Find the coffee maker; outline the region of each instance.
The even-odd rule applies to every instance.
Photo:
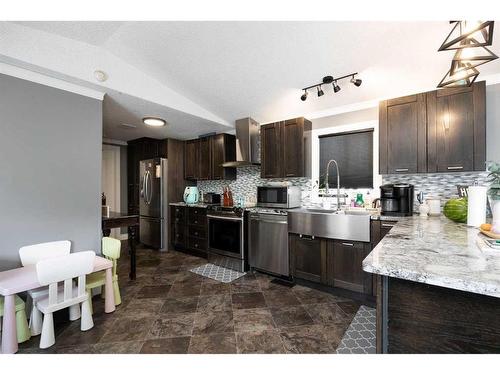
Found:
[[[380,186],[380,190],[381,214],[389,216],[411,216],[413,213],[414,191],[414,186],[410,184],[388,184]]]

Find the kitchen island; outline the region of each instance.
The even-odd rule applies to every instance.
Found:
[[[500,353],[500,252],[480,249],[477,244],[479,230],[452,222],[444,217],[415,217],[402,218],[363,261],[363,270],[378,275],[377,288],[377,351],[381,353]]]

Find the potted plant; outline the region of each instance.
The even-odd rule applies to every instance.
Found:
[[[490,185],[488,191],[488,196],[491,210],[493,218],[492,221],[492,231],[495,233],[500,234],[500,163],[492,162],[488,162],[489,179]]]

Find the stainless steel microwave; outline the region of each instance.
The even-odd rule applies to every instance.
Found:
[[[293,186],[257,186],[257,205],[262,207],[283,208],[293,208],[301,206],[301,191],[299,187]]]

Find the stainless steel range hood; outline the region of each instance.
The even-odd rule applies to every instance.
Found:
[[[249,118],[240,119],[235,121],[236,137],[236,160],[227,162],[222,164],[223,167],[239,167],[253,165],[260,165],[260,126],[256,121],[248,117]]]

